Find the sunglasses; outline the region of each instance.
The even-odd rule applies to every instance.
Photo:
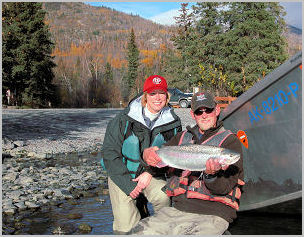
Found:
[[[194,112],[195,115],[199,116],[203,114],[205,112],[207,114],[209,114],[213,112],[214,110],[214,108],[201,108],[203,109],[199,109]]]

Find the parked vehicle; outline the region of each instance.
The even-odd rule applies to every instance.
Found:
[[[185,93],[176,88],[168,88],[168,91],[170,94],[171,95],[169,103],[172,105],[178,105],[182,108],[186,108],[190,106],[193,93]]]

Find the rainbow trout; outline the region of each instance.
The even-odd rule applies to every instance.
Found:
[[[240,154],[231,150],[214,146],[193,144],[185,144],[187,145],[173,146],[164,146],[156,151],[157,155],[163,160],[156,165],[160,168],[167,166],[180,169],[194,171],[201,171],[206,169],[206,161],[210,158],[214,158],[212,159],[218,158],[219,162],[222,166],[229,165],[236,163],[240,158]]]

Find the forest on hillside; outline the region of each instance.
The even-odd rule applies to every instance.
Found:
[[[3,40],[4,44],[3,75],[3,101],[5,105],[4,92],[10,87],[16,94],[16,102],[20,105],[27,105],[33,107],[119,107],[121,101],[125,104],[141,90],[145,78],[152,74],[161,74],[168,80],[169,86],[190,92],[194,86],[200,86],[217,94],[237,96],[245,91],[301,48],[301,35],[287,32],[283,18],[284,10],[275,3],[231,3],[227,11],[219,10],[222,6],[215,3],[198,3],[194,7],[194,12],[190,14],[186,4],[181,4],[180,16],[176,18],[177,27],[163,26],[137,16],[125,14],[106,7],[95,7],[80,3],[48,2],[50,3],[19,3],[3,5]],[[33,67],[24,60],[15,60],[12,55],[17,52],[24,52],[24,44],[30,49],[34,47],[34,42],[30,42],[28,37],[11,36],[12,32],[18,33],[18,27],[28,34],[35,34],[30,22],[37,21],[38,17],[44,24],[45,36],[49,41],[43,50],[45,55],[50,54],[46,63],[52,71],[46,74],[46,69],[41,73],[33,74]],[[17,8],[38,12],[36,19],[27,16]],[[21,23],[17,22],[21,14],[28,21]],[[17,44],[11,42],[18,38]]]

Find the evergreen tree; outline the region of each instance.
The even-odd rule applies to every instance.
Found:
[[[10,88],[12,92],[16,92],[17,101],[19,105],[23,103],[39,106],[47,106],[49,102],[53,102],[55,88],[52,82],[54,75],[52,69],[55,65],[51,56],[53,45],[48,27],[44,22],[45,13],[42,9],[42,3],[28,2],[8,2],[3,4],[2,14],[3,38],[3,70],[2,74],[3,78],[3,89]]]
[[[284,28],[284,21],[282,17],[284,15],[283,8],[279,6],[279,3],[262,2],[242,3],[238,2],[226,3],[215,3],[198,3],[193,7],[196,18],[195,25],[195,30],[198,36],[194,42],[197,46],[197,50],[193,57],[200,61],[201,77],[197,83],[208,88],[212,88],[217,92],[224,94],[224,90],[228,90],[231,95],[238,95],[247,90],[263,76],[272,71],[287,59],[286,48],[286,44],[282,36]]]
[[[166,54],[164,59],[165,65],[163,71],[166,73],[164,74],[172,86],[179,88],[183,90],[189,90],[192,85],[192,81],[191,78],[193,70],[192,55],[191,49],[192,45],[191,37],[192,21],[192,13],[189,14],[188,3],[181,3],[180,15],[174,18],[177,25],[177,30],[175,34],[171,38],[174,44],[176,51],[168,50]]]
[[[197,49],[192,56],[197,60],[196,65],[198,64],[200,68],[199,77],[194,78],[196,79],[195,83],[199,86],[205,89],[210,89],[219,94],[219,87],[214,85],[223,85],[218,77],[218,68],[221,68],[221,62],[222,54],[220,46],[222,44],[223,38],[224,27],[223,22],[223,10],[226,4],[217,2],[198,2],[193,8],[196,19],[195,24],[195,30],[197,36],[194,41],[194,45],[196,45]],[[198,72],[196,69],[196,75]]]
[[[184,65],[180,54],[178,50],[176,50],[168,49],[164,56],[163,63],[163,69],[162,73],[167,80],[170,86],[171,87],[175,87],[184,90],[187,88],[188,82],[183,78],[182,73],[184,68],[183,65]]]
[[[222,64],[226,73],[228,74],[228,81],[231,91],[234,95],[238,95],[246,91],[262,77],[269,73],[285,61],[288,57],[286,51],[287,45],[282,35],[285,27],[285,23],[282,17],[285,13],[279,3],[265,2],[256,2],[240,3],[234,2],[229,4],[229,9],[226,14],[226,24],[230,29],[225,33],[223,43],[220,48],[222,55]]]
[[[135,40],[135,36],[133,28],[132,27],[131,31],[127,48],[128,50],[127,56],[128,62],[128,73],[127,79],[129,91],[130,94],[131,89],[134,88],[136,79],[137,79],[139,63],[139,51],[136,44]],[[135,88],[137,93],[138,88]]]

